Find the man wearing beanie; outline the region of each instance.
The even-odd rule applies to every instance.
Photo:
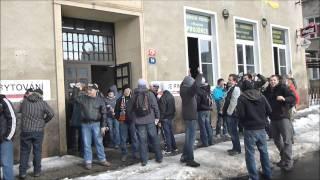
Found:
[[[265,97],[257,90],[255,88],[253,83],[247,80],[244,80],[241,87],[242,93],[238,99],[237,112],[240,122],[244,128],[245,159],[247,168],[249,174],[249,178],[254,180],[259,179],[259,175],[256,168],[254,151],[255,153],[255,145],[260,153],[260,160],[264,177],[267,179],[271,179],[271,171],[269,158],[268,153],[265,126],[266,118],[271,115],[271,107]]]
[[[37,89],[32,92],[29,92],[29,95],[25,97],[21,105],[21,111],[22,115],[21,120],[20,148],[20,158],[19,175],[22,179],[26,178],[26,172],[28,168],[28,164],[31,148],[33,148],[33,155],[34,176],[36,177],[40,176],[41,172],[41,164],[42,144],[44,136],[44,130],[45,126],[54,116],[53,110],[43,99],[43,92],[41,89]]]
[[[192,167],[196,167],[200,166],[200,164],[194,161],[193,146],[193,145],[195,141],[195,136],[197,117],[197,102],[196,97],[197,91],[198,91],[202,81],[202,73],[198,73],[198,74],[195,81],[190,75],[185,77],[183,81],[180,86],[180,94],[182,101],[182,112],[183,118],[185,121],[185,142],[182,155],[180,160],[182,163],[186,163],[186,165]]]
[[[160,114],[156,98],[147,88],[147,83],[144,79],[139,79],[138,86],[134,91],[132,102],[129,107],[130,116],[132,117],[137,129],[138,136],[139,142],[140,155],[142,166],[146,166],[148,159],[148,152],[147,139],[152,143],[156,157],[156,161],[161,164],[163,156],[162,155],[160,147],[160,141],[157,135],[155,123],[156,124],[159,122]]]

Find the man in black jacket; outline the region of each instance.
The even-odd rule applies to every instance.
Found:
[[[200,138],[202,142],[201,146],[199,147],[206,147],[210,145],[212,145],[212,135],[213,135],[211,123],[211,116],[212,104],[213,102],[210,93],[210,87],[211,86],[206,83],[204,78],[202,78],[202,82],[200,87],[197,93],[197,105],[198,117],[198,121],[200,132]]]
[[[173,121],[175,114],[176,110],[175,105],[175,100],[173,95],[168,91],[166,86],[162,86],[163,93],[159,101],[160,119],[161,125],[163,128],[165,137],[165,141],[166,147],[165,154],[172,154],[177,148],[174,136],[173,129]]]
[[[279,83],[279,77],[276,75],[272,75],[270,78],[270,84],[264,93],[270,104],[272,108],[272,113],[270,117],[271,121],[272,134],[274,139],[275,144],[280,152],[281,161],[276,164],[280,167],[287,171],[291,170],[293,168],[292,149],[292,139],[293,133],[289,118],[289,114],[290,106],[295,103],[295,97],[293,93],[289,89],[286,85]]]
[[[13,146],[12,139],[15,133],[16,127],[16,117],[11,102],[7,99],[5,95],[0,94],[0,156],[1,164],[3,171],[3,178],[9,180],[14,179],[13,168]]]
[[[249,174],[249,178],[254,180],[259,179],[259,175],[256,168],[255,159],[255,147],[256,145],[260,153],[260,160],[263,172],[266,179],[271,179],[271,171],[269,157],[268,155],[267,144],[265,126],[267,116],[271,114],[271,108],[268,102],[264,96],[260,92],[254,88],[254,84],[244,79],[241,90],[244,92],[240,96],[238,100],[237,107],[237,112],[239,119],[242,124],[244,128],[245,157],[247,169]]]
[[[182,101],[182,114],[183,118],[185,121],[185,142],[182,155],[180,160],[183,164],[185,161],[187,166],[196,167],[200,166],[200,164],[194,161],[193,147],[195,140],[195,133],[197,117],[197,105],[196,94],[200,86],[202,78],[202,74],[198,72],[198,74],[195,81],[191,76],[186,76],[180,86],[180,94]]]

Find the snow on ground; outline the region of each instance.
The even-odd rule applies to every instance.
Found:
[[[241,141],[243,154],[235,156],[229,156],[226,151],[232,147],[231,141],[221,143],[205,148],[196,149],[194,152],[195,160],[202,165],[198,168],[193,168],[185,166],[179,162],[180,154],[172,157],[165,157],[161,164],[157,163],[153,160],[148,161],[147,166],[143,167],[139,164],[133,165],[117,171],[109,171],[93,176],[87,176],[79,178],[84,180],[91,179],[217,179],[227,177],[234,177],[245,174],[247,173],[244,156],[244,152],[243,139]],[[309,115],[295,120],[294,125],[296,133],[295,140],[293,147],[293,153],[295,160],[308,152],[316,151],[320,149],[319,142],[319,106],[314,106],[305,110],[299,111],[296,115],[307,114]],[[279,154],[273,142],[274,141],[268,141],[268,147],[270,160],[274,163],[279,161]],[[256,162],[258,166],[260,166],[259,153],[256,153]]]

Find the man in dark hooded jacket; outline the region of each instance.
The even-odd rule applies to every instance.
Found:
[[[23,180],[26,176],[26,172],[28,168],[28,164],[31,147],[33,150],[33,155],[34,176],[40,176],[41,170],[41,164],[42,144],[44,136],[44,130],[45,126],[54,116],[53,110],[43,99],[43,91],[40,89],[36,89],[28,96],[24,99],[21,105],[21,111],[22,115],[21,120],[20,148],[20,160],[19,175]]]
[[[202,75],[203,74],[199,73],[198,74],[195,81],[190,75],[185,77],[181,85],[180,86],[180,94],[182,101],[182,112],[183,118],[185,121],[185,142],[182,155],[180,160],[183,164],[185,162],[187,166],[193,167],[197,167],[201,165],[200,164],[194,161],[193,147],[195,140],[195,134],[197,118],[197,104],[196,95],[202,81]]]
[[[271,171],[269,157],[268,155],[267,144],[265,126],[267,116],[271,114],[271,108],[268,102],[264,96],[260,92],[254,88],[254,84],[248,80],[244,80],[241,87],[242,93],[238,99],[237,108],[237,113],[238,117],[244,128],[245,157],[247,169],[249,174],[249,178],[255,180],[259,179],[259,175],[256,168],[255,159],[255,147],[256,145],[260,153],[260,160],[263,172],[266,179],[271,179]]]

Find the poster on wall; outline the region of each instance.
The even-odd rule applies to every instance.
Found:
[[[51,100],[51,95],[50,80],[0,80],[0,94],[4,94],[11,102],[19,102],[22,100],[25,93],[27,89],[31,88],[35,89],[39,88],[44,91],[43,92],[43,96],[44,100]]]
[[[160,90],[162,91],[163,89],[167,89],[169,91],[174,95],[172,96],[180,96],[180,84],[183,82],[181,81],[152,81],[151,84],[159,84],[160,86]]]

